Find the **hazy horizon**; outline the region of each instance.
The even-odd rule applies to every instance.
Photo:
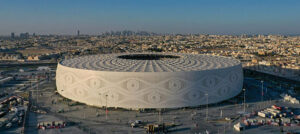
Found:
[[[0,2],[0,35],[10,35],[11,31],[17,35],[25,32],[41,34],[73,35],[77,34],[77,29],[82,34],[96,35],[104,32],[128,30],[137,31],[146,31],[158,33],[193,34],[227,34],[231,35],[246,34],[269,34],[296,35],[300,35],[300,18],[297,17],[300,10],[300,1],[292,0],[281,1],[277,0],[267,0],[261,1],[257,0],[247,1],[232,0],[224,1],[219,0],[201,1],[194,0],[186,1],[178,1],[168,0],[160,1],[156,0],[150,1],[135,0],[127,1],[119,0],[111,1],[107,0],[101,1],[92,0],[86,1],[75,0],[71,1],[51,0],[53,1],[37,0],[25,0],[27,1],[17,0],[13,1],[9,0],[4,0]]]

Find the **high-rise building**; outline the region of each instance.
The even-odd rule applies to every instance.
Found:
[[[14,39],[15,37],[15,33],[13,31],[11,34],[11,38]]]
[[[20,33],[20,38],[29,38],[29,33],[27,32],[25,33]]]
[[[77,36],[80,36],[80,32],[81,31],[77,30]]]

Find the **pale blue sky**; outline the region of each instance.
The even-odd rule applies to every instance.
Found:
[[[194,33],[217,34],[300,34],[300,0],[0,0],[0,35],[8,35],[12,32],[18,34],[21,32],[27,32],[41,34],[76,34],[77,28],[84,34],[97,34],[108,31],[115,30],[134,30],[132,31],[142,30],[160,33]]]

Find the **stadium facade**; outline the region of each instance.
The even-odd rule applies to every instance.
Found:
[[[58,63],[56,78],[57,90],[63,96],[72,100],[95,106],[100,106],[115,107],[131,109],[158,108],[168,108],[191,107],[223,101],[233,97],[240,93],[243,83],[243,74],[241,62],[232,58],[218,56],[170,53],[134,53],[132,54],[109,54],[85,56],[64,60]]]

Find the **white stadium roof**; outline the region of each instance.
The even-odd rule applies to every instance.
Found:
[[[210,70],[226,68],[238,65],[240,64],[240,61],[232,58],[226,57],[207,55],[184,54],[174,53],[140,53],[128,54],[125,53],[121,54],[106,54],[86,56],[79,57],[71,59],[64,60],[60,63],[61,65],[73,68],[89,70],[103,71],[126,72],[178,72],[191,71]]]

